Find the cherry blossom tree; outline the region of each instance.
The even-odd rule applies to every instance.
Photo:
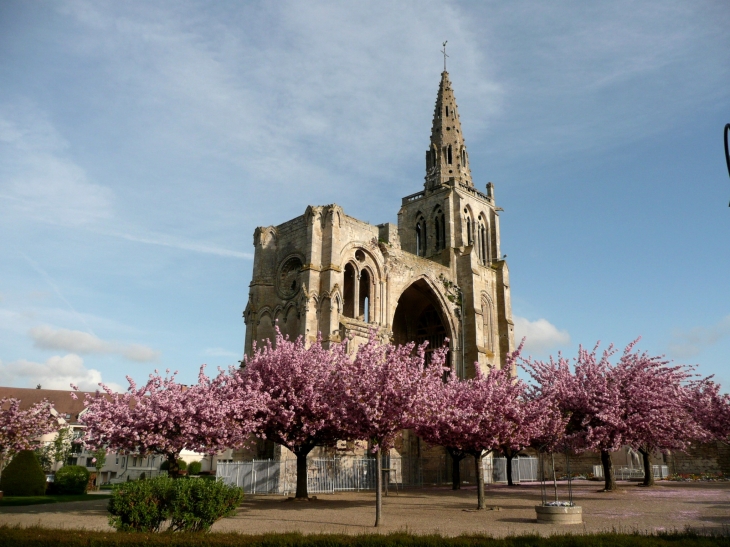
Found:
[[[490,452],[504,446],[513,447],[529,441],[538,432],[538,428],[527,420],[531,405],[522,400],[525,388],[524,384],[510,375],[511,363],[516,356],[516,351],[510,358],[510,362],[502,369],[493,369],[487,374],[482,374],[477,366],[477,377],[463,381],[451,375],[445,383],[430,381],[425,405],[421,407],[415,429],[418,434],[428,442],[446,447],[450,453],[459,453],[473,455],[477,480],[477,509],[485,509],[484,482],[482,460]]]
[[[130,385],[127,392],[122,394],[115,393],[107,386],[101,385],[105,393],[86,394],[85,409],[79,420],[87,427],[83,440],[85,446],[95,449],[104,448],[135,453],[163,455],[168,462],[170,476],[177,477],[179,473],[178,458],[184,448],[201,452],[214,453],[239,445],[249,437],[255,426],[254,416],[260,401],[256,397],[231,399],[224,388],[230,383],[227,373],[221,372],[214,381],[204,375],[204,366],[200,369],[198,384],[189,387],[176,382],[175,374],[162,377],[156,371],[143,386],[139,387],[131,377],[126,377]]]
[[[344,344],[335,344],[329,349],[323,348],[320,337],[307,348],[301,336],[293,341],[282,335],[277,326],[275,344],[269,342],[258,350],[255,346],[252,355],[245,358],[241,375],[244,392],[261,394],[266,400],[256,415],[258,434],[287,448],[296,455],[297,463],[297,478],[296,499],[308,499],[306,457],[317,446],[333,446],[346,435],[342,425],[346,417],[339,377],[344,367],[349,364]]]
[[[51,404],[45,400],[35,404],[26,409],[21,409],[21,400],[14,398],[2,398],[0,402],[0,472],[13,455],[20,451],[33,449],[42,435],[55,431],[58,427],[57,419],[51,413]]]
[[[705,431],[696,420],[688,403],[692,395],[688,382],[693,376],[692,369],[680,365],[667,367],[669,363],[660,357],[632,351],[625,353],[613,371],[621,390],[624,408],[624,417],[628,443],[642,455],[644,471],[643,486],[652,486],[654,482],[653,467],[650,460],[651,454],[658,451],[666,452],[670,450],[686,450],[692,441],[705,438]]]
[[[553,420],[553,425],[558,427],[552,433],[553,441],[580,451],[596,450],[600,452],[606,491],[616,490],[616,485],[610,453],[627,444],[635,448],[643,455],[646,485],[654,484],[650,456],[655,450],[685,449],[691,439],[702,433],[687,408],[688,393],[685,384],[692,374],[689,368],[681,366],[670,367],[662,358],[634,351],[638,339],[627,346],[616,364],[612,364],[610,359],[616,352],[612,345],[598,357],[598,343],[591,352],[581,346],[572,371],[568,360],[561,356],[546,362],[524,360],[525,367],[537,384],[532,393],[534,398],[554,401],[560,409],[560,414],[566,422],[565,435],[558,441],[560,422]]]
[[[537,383],[535,394],[537,399],[552,400],[559,405],[560,413],[567,422],[565,434],[560,442],[565,445],[573,447],[576,451],[595,450],[600,451],[606,491],[615,490],[616,486],[610,452],[618,449],[627,442],[625,423],[623,419],[623,402],[618,383],[614,381],[610,359],[615,352],[612,345],[598,358],[598,343],[591,352],[581,346],[572,371],[568,360],[559,355],[557,361],[551,357],[548,361],[523,360],[523,366]]]
[[[505,456],[506,464],[507,486],[514,486],[512,475],[513,459],[524,449],[534,444],[535,439],[545,434],[546,426],[550,424],[549,419],[553,417],[549,410],[545,408],[544,401],[536,402],[526,396],[524,383],[523,390],[515,402],[517,408],[511,417],[514,424],[514,430],[512,435],[503,438],[498,450]]]
[[[730,445],[730,395],[721,393],[721,386],[709,377],[692,383],[688,388],[687,406],[697,424],[703,432],[694,439],[703,443],[714,440]]]
[[[349,438],[369,440],[372,452],[376,454],[376,527],[382,525],[382,456],[392,448],[397,435],[404,429],[412,427],[416,422],[419,399],[428,395],[425,379],[429,377],[440,379],[447,348],[441,348],[433,352],[429,367],[425,367],[425,356],[426,342],[416,349],[414,343],[399,346],[379,340],[375,330],[371,330],[368,342],[360,346],[352,363],[342,371],[339,396],[345,404],[343,424]]]

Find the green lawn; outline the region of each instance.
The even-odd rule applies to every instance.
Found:
[[[28,528],[10,527],[3,525],[0,529],[0,545],[18,547],[250,547],[729,547],[730,541],[728,536],[706,536],[690,533],[681,533],[649,535],[607,533],[582,535],[578,529],[577,535],[555,535],[547,537],[539,537],[534,535],[512,536],[500,539],[483,536],[444,537],[436,535],[421,536],[404,533],[354,535],[350,536],[334,535],[271,534],[263,535],[250,535],[230,533],[158,533],[97,532],[82,530],[58,530],[35,527]]]
[[[33,496],[6,496],[0,499],[0,507],[17,506],[44,504],[66,502],[83,501],[87,501],[99,499],[107,499],[112,496],[103,494],[97,495],[81,494],[83,495],[55,495]]]

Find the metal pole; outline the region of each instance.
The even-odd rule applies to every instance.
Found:
[[[542,451],[538,451],[538,479],[540,482],[541,501],[543,505],[545,502],[544,483],[543,462]]]
[[[730,177],[730,150],[728,140],[728,135],[730,132],[730,124],[726,124],[724,130],[724,147],[725,151],[726,163],[728,171]]]
[[[573,504],[572,485],[572,478],[570,470],[569,459],[569,454],[566,450],[566,466],[568,475],[568,479],[569,501],[572,507]]]

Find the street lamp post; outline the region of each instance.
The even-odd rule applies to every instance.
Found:
[[[730,124],[726,124],[724,130],[724,147],[727,167],[729,176],[730,176],[730,151],[728,141],[728,135],[730,132]]]

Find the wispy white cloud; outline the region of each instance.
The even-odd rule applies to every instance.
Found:
[[[208,348],[204,350],[203,354],[207,356],[216,357],[233,357],[240,358],[243,354],[230,351],[219,347],[215,348]]]
[[[83,354],[112,354],[119,355],[136,362],[148,362],[157,361],[160,356],[160,352],[146,346],[137,344],[124,344],[117,342],[105,341],[90,333],[75,330],[59,329],[48,326],[39,326],[31,329],[29,333],[34,342],[35,348],[50,350],[60,350]]]
[[[77,385],[82,391],[93,391],[99,389],[99,385],[102,381],[102,375],[98,370],[87,368],[80,356],[71,353],[64,356],[54,356],[42,363],[22,359],[7,363],[0,362],[0,375],[3,379],[3,383],[23,387],[35,387],[39,384],[44,388],[49,389],[70,390],[70,384]],[[122,387],[114,383],[107,383],[107,385],[115,391],[123,391]]]
[[[693,357],[700,354],[709,347],[714,345],[730,335],[730,314],[713,325],[707,326],[699,326],[691,328],[687,330],[677,330],[673,333],[668,347],[669,352],[672,357],[684,359]]]
[[[117,233],[111,232],[111,235],[131,241],[172,248],[232,258],[253,259],[253,254],[237,251],[199,242],[189,241],[184,241],[177,238],[161,234],[156,234],[141,236],[137,236],[125,233]]]
[[[68,307],[77,319],[83,323],[93,334],[93,332],[84,318],[65,297],[56,283],[51,276],[32,259],[25,254],[20,254],[31,266],[37,273],[41,275],[47,284],[52,288],[55,293]]]
[[[0,202],[0,210],[7,214],[28,217],[45,222],[74,226],[80,226],[113,216],[114,194],[109,188],[90,182],[85,171],[68,154],[69,144],[40,110],[26,100],[21,102],[0,104]]]
[[[458,54],[460,99],[479,101],[479,117],[472,116],[468,123],[473,130],[499,108],[502,90],[483,68],[483,57],[474,35],[482,30],[470,27],[468,14],[453,3],[445,18],[443,2],[402,3],[398,17],[381,16],[393,8],[387,4],[279,3],[244,7],[231,13],[202,14],[186,3],[173,10],[129,4],[69,3],[67,10],[83,30],[82,38],[74,41],[77,55],[105,60],[109,78],[133,92],[138,108],[128,123],[146,123],[140,138],[193,158],[234,166],[249,184],[232,190],[246,199],[247,210],[235,212],[209,192],[194,203],[198,207],[218,207],[217,220],[231,220],[233,214],[256,215],[259,203],[269,211],[278,209],[266,198],[271,193],[251,191],[262,184],[289,203],[330,202],[332,194],[347,189],[350,196],[382,186],[383,164],[396,177],[417,158],[419,162],[428,139],[429,117],[437,87],[441,35],[446,35]],[[410,138],[414,124],[421,127],[421,141]]]
[[[514,324],[515,338],[518,343],[524,336],[525,340],[524,353],[526,355],[532,352],[539,354],[569,344],[571,339],[569,333],[565,330],[561,330],[545,319],[541,318],[535,321],[531,321],[523,317],[513,316]]]

